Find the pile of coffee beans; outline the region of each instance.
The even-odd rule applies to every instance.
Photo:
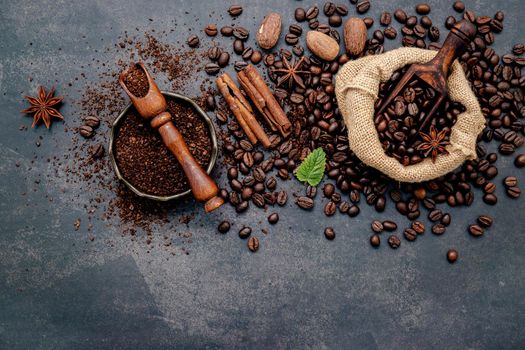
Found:
[[[430,134],[429,130],[432,125],[437,133],[444,132],[443,144],[448,144],[451,129],[457,120],[457,116],[465,110],[461,104],[446,98],[428,122],[427,126],[422,128],[424,122],[436,101],[436,95],[435,90],[416,78],[406,86],[400,95],[396,97],[390,105],[385,107],[384,112],[376,115],[374,122],[382,145],[387,155],[393,157],[406,166],[419,163],[432,154],[418,148],[422,142],[421,133]],[[383,102],[389,95],[406,71],[406,67],[395,72],[388,81],[380,85],[379,97],[376,101],[376,112],[382,106]]]
[[[462,14],[461,18],[449,16],[444,23],[449,30],[458,20],[463,18],[477,24],[478,32],[469,49],[459,60],[478,98],[487,121],[487,126],[479,140],[477,148],[479,159],[467,161],[461,168],[437,179],[419,184],[398,183],[362,163],[349,148],[346,127],[341,117],[335,97],[334,78],[340,67],[352,58],[343,53],[333,61],[328,62],[308,53],[301,44],[303,30],[317,30],[330,36],[341,43],[338,27],[350,11],[343,5],[336,5],[328,1],[321,7],[296,8],[294,15],[296,22],[291,24],[282,46],[261,55],[268,76],[275,84],[273,93],[285,109],[293,125],[291,136],[285,139],[275,133],[271,135],[273,152],[265,152],[249,143],[238,124],[220,98],[216,110],[217,122],[223,126],[222,148],[229,164],[227,189],[222,189],[221,194],[240,213],[252,206],[263,208],[286,204],[288,196],[285,191],[278,189],[279,183],[290,179],[294,170],[311,151],[321,146],[327,155],[326,175],[330,181],[323,187],[323,196],[329,200],[322,209],[327,216],[340,215],[357,216],[364,202],[382,213],[388,203],[395,206],[398,212],[412,222],[403,232],[405,239],[411,242],[425,232],[425,226],[421,220],[422,211],[427,211],[431,226],[429,231],[436,235],[443,235],[452,221],[452,213],[445,212],[443,207],[471,206],[478,188],[482,190],[484,203],[494,206],[498,201],[492,185],[498,174],[497,162],[500,155],[488,151],[485,143],[499,141],[498,153],[502,156],[509,156],[522,146],[525,127],[521,119],[525,117],[523,90],[525,79],[521,72],[525,59],[521,57],[525,49],[521,44],[514,46],[511,54],[500,56],[490,46],[494,43],[495,35],[503,29],[504,14],[500,10],[493,16],[477,16],[460,1],[453,3],[453,9]],[[434,96],[426,87],[415,84],[409,87],[387,112],[377,118],[376,123],[386,153],[405,164],[415,164],[425,157],[417,149],[419,140],[417,126],[424,116],[425,107]],[[411,11],[396,9],[392,12],[384,11],[378,21],[383,28],[370,32],[362,56],[384,53],[384,40],[395,40],[401,31],[401,45],[438,50],[443,36],[431,18],[431,7],[427,4],[419,4]],[[250,34],[241,27],[224,27],[219,30],[223,36],[234,36],[233,52],[242,58],[234,63],[235,69],[241,70],[256,50],[245,47]],[[447,100],[432,123],[437,129],[449,132],[463,106]],[[300,57],[301,84],[279,84],[280,72],[285,66],[284,61],[297,63]],[[313,210],[316,206],[316,188],[307,187],[304,194],[295,198],[296,205],[303,210]],[[385,225],[394,232],[398,227],[393,220],[378,223],[369,241],[372,246],[379,248]],[[367,0],[350,0],[360,15],[366,13],[372,4]],[[380,98],[384,98],[403,72],[396,72],[390,81],[382,85]],[[387,240],[391,248],[400,248],[401,241],[395,232]],[[513,198],[520,196],[518,184],[508,186],[507,194]],[[207,55],[215,61],[225,49],[212,48]],[[517,155],[515,162],[517,167],[525,167],[525,155]],[[363,20],[367,28],[374,27],[374,19],[366,16]],[[451,262],[457,260],[457,253],[448,252],[447,257]],[[325,232],[327,238],[336,237],[328,228]]]

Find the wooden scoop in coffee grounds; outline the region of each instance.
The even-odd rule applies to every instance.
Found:
[[[158,130],[166,146],[175,156],[181,165],[190,185],[193,194],[196,200],[200,202],[204,202],[205,211],[210,212],[222,205],[225,201],[218,194],[219,190],[217,185],[196,161],[190,152],[180,132],[171,121],[172,117],[167,110],[167,102],[154,81],[146,69],[143,63],[137,63],[127,70],[121,73],[119,79],[119,83],[128,95],[139,114],[144,118],[150,121],[151,126]],[[133,88],[130,84],[129,89],[126,83],[128,74],[137,69],[142,70],[139,79],[147,79],[148,85],[148,89],[143,91]]]
[[[448,95],[447,79],[450,68],[455,59],[460,56],[467,50],[468,46],[475,36],[478,28],[471,22],[466,20],[462,20],[454,25],[447,37],[441,48],[433,59],[427,63],[421,64],[412,64],[391,93],[386,100],[384,100],[377,114],[381,114],[405,88],[414,78],[420,79],[436,91],[436,100],[430,111],[420,123],[419,130],[425,130],[438,108]]]

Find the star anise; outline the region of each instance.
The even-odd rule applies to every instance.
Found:
[[[433,163],[439,154],[449,154],[445,147],[451,143],[445,140],[447,131],[443,130],[438,133],[435,127],[432,125],[430,128],[430,133],[428,134],[421,132],[419,133],[423,141],[420,145],[416,146],[418,151],[422,151],[425,157],[431,156]]]
[[[26,99],[30,102],[31,106],[21,111],[22,113],[33,114],[34,119],[32,125],[33,128],[41,119],[47,128],[49,128],[51,124],[51,118],[53,117],[63,119],[63,116],[59,113],[57,109],[53,107],[61,103],[64,97],[54,97],[54,87],[46,94],[43,86],[40,86],[37,97],[25,96]]]
[[[309,71],[304,71],[300,70],[304,62],[304,57],[297,61],[291,64],[284,56],[282,61],[284,67],[273,71],[279,75],[277,82],[277,87],[278,87],[287,82],[290,90],[293,86],[295,84],[304,89],[305,85],[303,79],[301,75],[311,74]]]

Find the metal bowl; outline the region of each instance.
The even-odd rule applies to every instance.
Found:
[[[118,178],[130,189],[138,196],[159,201],[168,201],[184,197],[191,193],[191,188],[185,191],[174,195],[166,196],[158,196],[142,192],[125,179],[119,169],[116,159],[114,143],[116,139],[118,127],[129,109],[133,107],[132,102],[126,106],[113,123],[111,129],[109,149],[109,154],[111,163]],[[206,171],[209,175],[210,174],[216,162],[218,152],[218,148],[214,125],[208,115],[192,100],[182,95],[176,93],[161,91],[164,96],[177,100],[181,100],[187,102],[193,109],[205,122],[208,128],[212,144],[211,158]]]

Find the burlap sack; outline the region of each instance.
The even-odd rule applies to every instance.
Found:
[[[374,103],[377,98],[380,82],[387,81],[394,72],[407,64],[428,62],[436,55],[435,51],[412,48],[401,48],[379,55],[365,57],[345,64],[336,77],[336,95],[340,110],[348,130],[349,145],[352,151],[366,164],[379,170],[393,179],[403,182],[420,182],[430,180],[449,173],[461,165],[466,159],[473,159],[477,157],[475,148],[477,136],[484,128],[485,120],[476,97],[472,91],[461,67],[457,60],[452,66],[448,80],[449,97],[453,101],[460,102],[466,108],[465,112],[459,115],[450,135],[450,145],[446,148],[449,154],[438,156],[434,164],[429,157],[420,163],[409,166],[404,166],[394,158],[386,155],[380,143],[374,123]]]

